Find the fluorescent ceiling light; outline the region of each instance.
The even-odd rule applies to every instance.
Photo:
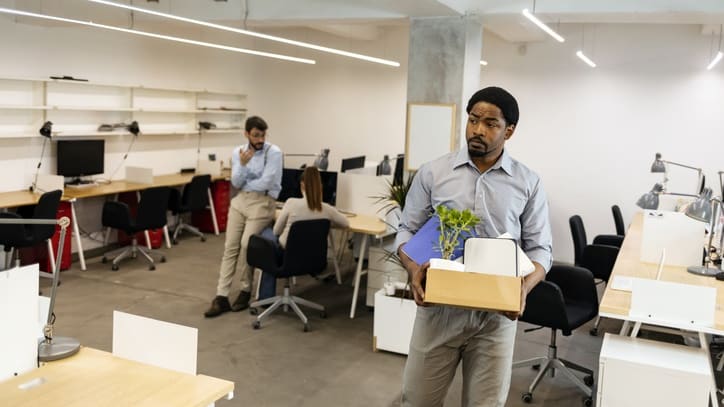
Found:
[[[123,28],[95,23],[91,21],[84,21],[53,16],[28,12],[0,7],[0,13],[24,16],[49,20],[58,21],[111,30],[148,37],[201,46],[242,53],[308,64],[316,64],[314,60],[299,58],[278,54],[228,46],[205,42],[170,36]]]
[[[583,52],[580,50],[576,52],[576,56],[579,58],[591,67],[594,68],[596,67],[596,64],[590,59],[585,55],[584,56]]]
[[[246,30],[207,22],[141,8],[129,5],[103,0],[87,0],[96,3],[121,8],[142,13],[189,23],[250,36],[315,50],[344,56],[396,67],[400,66],[399,62],[378,58],[350,52],[303,42]]]
[[[561,43],[565,41],[565,39],[541,21],[527,9],[523,9],[522,14],[535,24],[544,31]]]
[[[484,60],[480,60],[480,65],[487,66],[488,64],[488,62]]]
[[[705,69],[710,70],[716,65],[717,65],[724,55],[722,52],[723,51],[718,51],[715,57],[714,58],[707,67],[707,68]]]

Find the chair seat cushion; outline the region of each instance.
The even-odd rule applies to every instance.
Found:
[[[559,328],[563,331],[564,335],[570,335],[570,331],[578,328],[596,316],[596,310],[588,303],[578,301],[568,300],[565,305],[568,322],[568,330],[563,327]]]

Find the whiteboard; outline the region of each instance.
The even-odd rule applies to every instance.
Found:
[[[416,171],[423,164],[450,152],[455,149],[455,104],[438,104],[408,103],[407,116],[406,149],[405,165],[407,171]]]

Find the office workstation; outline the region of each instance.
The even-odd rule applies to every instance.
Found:
[[[393,246],[400,213],[388,213],[374,197],[386,194],[388,183],[400,185],[424,163],[464,145],[468,98],[480,87],[501,86],[517,97],[521,117],[505,150],[539,175],[548,200],[555,265],[576,263],[569,218],[580,214],[591,244],[596,236],[615,233],[610,206],[619,205],[626,235],[605,284],[597,284],[600,322],[594,319],[556,340],[559,355],[594,371],[590,398],[598,406],[601,355],[611,361],[626,344],[605,340],[607,334],[670,343],[710,352],[707,401],[712,402],[710,378],[719,380],[720,280],[687,272],[688,265],[663,264],[660,280],[715,289],[713,323],[693,326],[631,314],[633,293],[616,276],[656,278],[663,242],[643,237],[645,213],[635,202],[657,182],[667,182],[657,194],[663,215],[697,199],[702,182],[721,198],[718,172],[724,169],[719,132],[722,126],[721,64],[716,64],[724,6],[675,1],[664,4],[592,2],[588,6],[550,2],[475,2],[427,0],[387,6],[371,1],[285,2],[286,8],[259,1],[204,1],[191,5],[176,0],[110,2],[140,8],[134,11],[99,2],[75,0],[23,2],[0,1],[0,35],[17,39],[0,45],[6,56],[0,75],[0,206],[10,212],[37,203],[43,190],[27,190],[49,176],[63,176],[62,206],[71,211],[69,265],[63,268],[56,306],[58,331],[78,338],[84,350],[111,352],[112,311],[119,310],[199,329],[198,373],[234,383],[234,399],[224,401],[225,387],[214,395],[218,405],[400,405],[409,333],[388,332],[414,321],[414,302],[374,300],[385,286],[407,283],[405,271],[385,258]],[[231,312],[209,320],[202,316],[216,288],[225,241],[226,207],[236,191],[230,187],[232,150],[245,143],[244,122],[255,114],[268,121],[267,139],[285,154],[277,210],[288,197],[301,197],[299,179],[304,167],[327,163],[321,174],[324,200],[347,216],[349,229],[332,228],[326,271],[333,279],[298,277],[290,292],[325,306],[326,318],[308,312],[310,331],[304,333],[292,312],[276,312],[256,331],[249,311]],[[182,214],[185,223],[203,229],[205,241],[182,231],[176,244],[153,246],[167,259],[150,272],[145,262],[126,258],[114,272],[102,255],[121,244],[114,231],[109,236],[101,218],[106,202],[134,199],[150,187],[169,186],[181,194],[194,175],[211,174],[210,204],[204,214]],[[532,393],[529,389],[538,372],[529,368],[515,368],[506,405],[529,405],[578,406],[588,396],[564,374],[545,375]],[[537,325],[518,322],[513,361],[544,355],[551,342],[550,329],[523,332]],[[179,16],[380,58],[377,62],[281,43],[167,17]],[[461,405],[463,380],[458,372],[443,405]],[[666,163],[665,174],[649,171],[656,153],[701,171]],[[699,221],[690,228],[700,250],[709,244],[707,224]],[[524,7],[566,39],[560,43],[521,13]],[[150,169],[150,182],[132,182],[127,168]],[[715,224],[713,247],[720,254],[720,224]],[[249,54],[239,50],[264,51],[293,60]],[[148,36],[139,32],[201,42],[212,46]],[[114,363],[108,355],[94,355],[94,364]],[[80,23],[89,22],[136,31],[126,32]],[[41,279],[39,289],[47,296],[51,279]],[[52,121],[49,139],[38,130]],[[653,250],[645,260],[639,254],[645,244]],[[169,211],[167,225],[172,231],[177,221]],[[596,64],[595,68],[576,55],[577,50]],[[667,249],[666,259],[673,262],[677,254]],[[57,363],[84,364],[71,358]],[[17,388],[17,380],[0,384]],[[73,21],[48,20],[44,15]],[[238,292],[236,276],[231,296]]]

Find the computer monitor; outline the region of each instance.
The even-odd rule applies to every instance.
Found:
[[[341,172],[343,173],[349,170],[360,168],[364,168],[365,164],[365,156],[357,156],[359,157],[354,157],[343,159],[341,163]]]
[[[398,154],[397,157],[393,174],[393,185],[403,185],[404,163],[404,154]]]
[[[61,175],[65,177],[76,177],[71,183],[79,183],[81,177],[104,173],[104,140],[59,140],[57,143],[57,175]]]
[[[302,194],[300,184],[301,179],[304,169],[294,169],[284,168],[282,175],[282,189],[277,200],[284,203],[289,198],[301,198]],[[337,181],[337,172],[327,171],[320,171],[320,175],[322,184],[322,201],[334,206],[336,203]]]

